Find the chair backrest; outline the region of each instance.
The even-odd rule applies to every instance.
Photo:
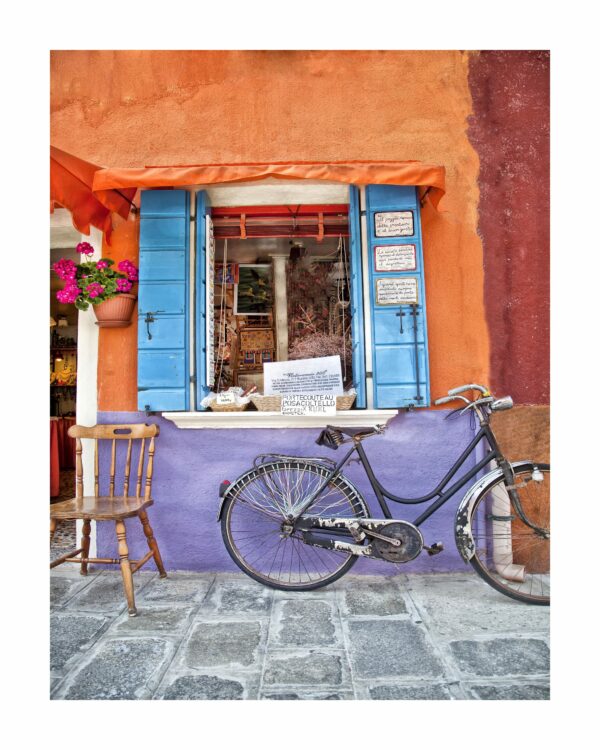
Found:
[[[83,498],[83,480],[82,439],[91,439],[95,440],[94,459],[94,495],[100,496],[100,470],[99,441],[112,441],[110,452],[110,467],[108,497],[115,497],[115,475],[117,467],[117,441],[127,441],[123,470],[123,496],[130,496],[130,476],[132,459],[137,452],[137,472],[135,486],[135,497],[141,497],[142,485],[145,499],[150,498],[155,448],[155,438],[159,433],[158,425],[136,424],[107,424],[88,427],[77,425],[70,427],[68,431],[69,436],[76,439],[76,498]],[[135,450],[134,443],[139,443],[139,451]],[[146,463],[146,470],[144,475],[144,463]]]

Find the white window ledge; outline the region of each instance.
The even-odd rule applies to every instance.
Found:
[[[297,416],[293,417],[283,416],[278,412],[213,412],[209,411],[187,412],[163,412],[162,416],[171,421],[178,427],[184,429],[200,429],[204,428],[217,429],[264,428],[298,428],[323,427],[330,425],[352,427],[370,427],[387,422],[398,414],[398,410],[376,410],[363,409],[357,410],[339,411],[334,415]]]

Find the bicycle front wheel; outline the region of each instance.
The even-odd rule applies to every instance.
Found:
[[[471,532],[475,547],[475,553],[470,562],[480,576],[495,589],[514,599],[532,604],[547,605],[550,601],[550,465],[539,464],[535,473],[531,468],[524,467],[514,470],[514,490],[517,494],[520,508],[516,506],[503,477],[476,501],[471,514]]]
[[[295,513],[309,496],[318,489],[329,472],[326,467],[299,459],[268,463],[239,478],[229,491],[223,510],[221,526],[224,543],[233,560],[247,575],[270,587],[286,590],[309,590],[319,588],[331,583],[346,573],[356,561],[356,556],[343,551],[314,546],[304,543],[301,532],[290,532],[286,524],[286,515]],[[354,487],[341,475],[329,482],[307,513],[312,516],[336,518],[351,517],[366,517],[368,513],[366,505]]]

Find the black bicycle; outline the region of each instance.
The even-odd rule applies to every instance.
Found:
[[[359,557],[383,559],[393,563],[406,563],[416,558],[425,549],[430,556],[444,551],[441,543],[425,544],[420,526],[489,464],[493,467],[469,487],[456,512],[455,539],[460,554],[488,584],[509,597],[533,604],[550,604],[550,465],[525,460],[509,463],[502,454],[490,425],[491,413],[513,408],[511,397],[495,399],[486,387],[474,384],[458,387],[434,403],[441,404],[458,399],[465,403],[452,413],[475,413],[480,423],[478,432],[437,486],[429,494],[416,498],[402,498],[391,493],[378,482],[362,445],[364,438],[384,433],[385,425],[369,428],[326,427],[315,442],[336,450],[343,444],[352,445],[338,463],[327,458],[297,457],[278,454],[262,454],[255,459],[254,467],[232,483],[222,482],[219,514],[224,542],[231,557],[246,574],[266,585],[283,590],[309,590],[322,587],[345,575]],[[372,518],[364,497],[340,471],[355,453],[363,466],[385,518]],[[409,505],[432,502],[413,522],[394,519],[385,499]],[[452,479],[483,440],[486,454],[452,484]],[[468,391],[478,392],[473,401],[460,394]]]

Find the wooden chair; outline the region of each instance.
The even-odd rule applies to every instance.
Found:
[[[74,425],[67,432],[76,439],[76,496],[72,499],[52,504],[50,510],[50,537],[51,541],[59,520],[83,519],[81,547],[58,558],[49,565],[51,569],[67,561],[80,564],[81,575],[87,575],[88,563],[120,564],[129,613],[131,617],[137,614],[134,597],[133,574],[153,556],[161,578],[167,577],[155,538],[145,509],[153,504],[151,488],[155,447],[155,438],[159,433],[158,425],[132,424],[86,426]],[[115,521],[119,559],[89,558],[91,521]],[[140,519],[150,551],[139,561],[129,560],[124,519],[135,516]],[[94,496],[84,496],[83,488],[82,438],[95,440],[94,463]],[[108,495],[100,495],[99,444],[101,440],[112,441],[110,456],[110,474],[108,478]],[[123,474],[123,495],[115,495],[115,475],[117,464],[117,442],[127,440]],[[130,494],[130,471],[133,454],[137,454],[137,475],[135,483],[135,495]],[[144,477],[144,462],[146,469]]]

